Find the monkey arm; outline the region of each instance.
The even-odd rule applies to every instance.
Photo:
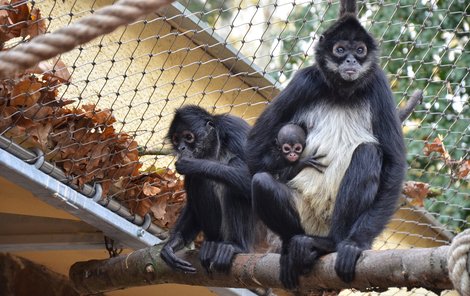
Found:
[[[175,252],[181,249],[188,244],[193,241],[197,234],[201,230],[194,215],[190,210],[190,206],[186,205],[180,215],[176,224],[162,250],[160,254],[161,258],[172,268],[179,271],[190,273],[196,272],[196,269],[188,262],[177,257]]]
[[[377,87],[375,91],[371,96],[371,110],[373,117],[373,131],[380,145],[363,144],[359,146],[354,153],[349,167],[341,183],[333,216],[331,235],[338,244],[338,255],[335,268],[339,276],[345,281],[351,281],[354,277],[354,273],[356,262],[362,251],[371,247],[373,239],[381,233],[395,211],[406,169],[406,155],[400,122],[395,110],[393,98],[383,74],[378,74],[376,83]]]
[[[371,221],[366,217],[368,212],[374,213],[379,220],[388,221],[388,217],[382,210],[382,206],[376,207],[375,201],[380,181],[380,175],[382,164],[382,154],[377,145],[369,143],[359,145],[354,152],[349,166],[342,180],[337,196],[335,206],[333,213],[331,227],[329,236],[333,238],[337,245],[338,255],[336,262],[335,268],[338,275],[343,281],[348,282],[353,281],[356,262],[363,249],[370,248],[370,242],[376,237],[376,232],[381,232],[383,223],[375,224],[375,221]],[[358,221],[365,218],[367,223],[359,227]],[[353,237],[355,234],[364,231],[361,237]]]
[[[248,168],[244,162],[239,158],[236,157],[230,160],[228,164],[223,164],[217,161],[182,157],[174,164],[179,174],[190,175],[198,174],[210,179],[225,183],[243,193],[246,197],[251,197],[251,177],[249,173]]]
[[[252,174],[259,172],[268,172],[272,173],[275,166],[276,153],[272,153],[274,145],[273,141],[276,137],[281,127],[287,123],[291,122],[297,112],[317,97],[319,97],[319,93],[322,80],[318,79],[321,76],[316,68],[308,67],[298,71],[286,87],[272,102],[259,117],[249,134],[246,146],[247,163]]]

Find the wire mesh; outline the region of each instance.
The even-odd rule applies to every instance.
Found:
[[[132,24],[75,49],[18,77],[0,81],[0,134],[26,147],[38,147],[44,151],[48,160],[57,163],[71,178],[70,182],[80,185],[96,182],[103,184],[105,196],[117,199],[139,214],[151,213],[155,223],[168,228],[174,221],[184,200],[181,180],[170,170],[173,160],[165,136],[175,108],[188,104],[197,104],[214,113],[229,113],[240,116],[252,124],[266,105],[289,81],[296,70],[312,64],[315,44],[321,34],[337,17],[339,6],[338,1],[266,0],[182,0]],[[359,1],[358,8],[360,21],[376,37],[381,49],[380,62],[388,76],[398,106],[403,106],[413,91],[418,89],[424,92],[423,101],[403,123],[408,153],[409,168],[401,208],[391,222],[388,229],[376,242],[375,248],[403,248],[446,244],[454,234],[470,227],[469,83],[470,61],[470,3],[464,0],[440,1],[395,0],[391,1]],[[56,30],[114,1],[3,1],[0,5],[0,44],[2,50],[7,50],[39,34]]]

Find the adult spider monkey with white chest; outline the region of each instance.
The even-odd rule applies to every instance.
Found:
[[[339,277],[346,282],[353,281],[356,263],[362,251],[370,248],[374,239],[385,227],[396,208],[406,168],[405,149],[400,122],[395,109],[395,103],[385,75],[378,64],[376,42],[357,20],[355,0],[341,0],[340,18],[324,32],[315,49],[315,65],[299,70],[288,85],[263,112],[250,132],[247,143],[247,162],[252,174],[252,195],[254,209],[263,222],[282,239],[280,279],[286,288],[296,288],[299,283],[299,276],[310,271],[317,258],[323,254],[338,251],[335,268]],[[306,127],[306,144],[302,156],[309,157],[314,154],[325,155],[321,162],[326,166],[323,172],[307,166],[291,180],[284,183],[273,176],[276,156],[271,141],[287,122]]]

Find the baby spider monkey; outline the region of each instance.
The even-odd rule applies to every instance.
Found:
[[[307,167],[311,167],[321,173],[322,173],[327,166],[317,161],[326,155],[316,155],[316,151],[312,156],[302,159],[300,159],[302,153],[305,147],[306,141],[306,134],[303,128],[298,125],[292,124],[286,124],[280,129],[276,138],[276,145],[280,153],[278,162],[279,180],[285,182],[289,181],[293,178],[302,170]]]

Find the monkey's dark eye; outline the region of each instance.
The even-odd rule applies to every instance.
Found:
[[[282,147],[282,149],[283,153],[287,153],[291,152],[291,146],[287,144],[283,144]]]
[[[175,133],[172,137],[172,143],[176,145],[177,145],[179,141],[177,133],[176,135]]]
[[[337,47],[336,49],[336,53],[341,54],[343,54],[345,50],[344,49],[343,47]]]
[[[362,55],[361,56],[366,54],[366,48],[361,46],[360,48],[359,46],[356,50],[356,52],[358,55]]]
[[[294,151],[299,154],[301,153],[303,149],[302,147],[303,146],[299,144],[295,144],[294,147]]]
[[[188,131],[184,132],[183,131],[183,135],[185,142],[190,143],[194,142],[195,138],[193,134],[194,133],[192,133]]]

